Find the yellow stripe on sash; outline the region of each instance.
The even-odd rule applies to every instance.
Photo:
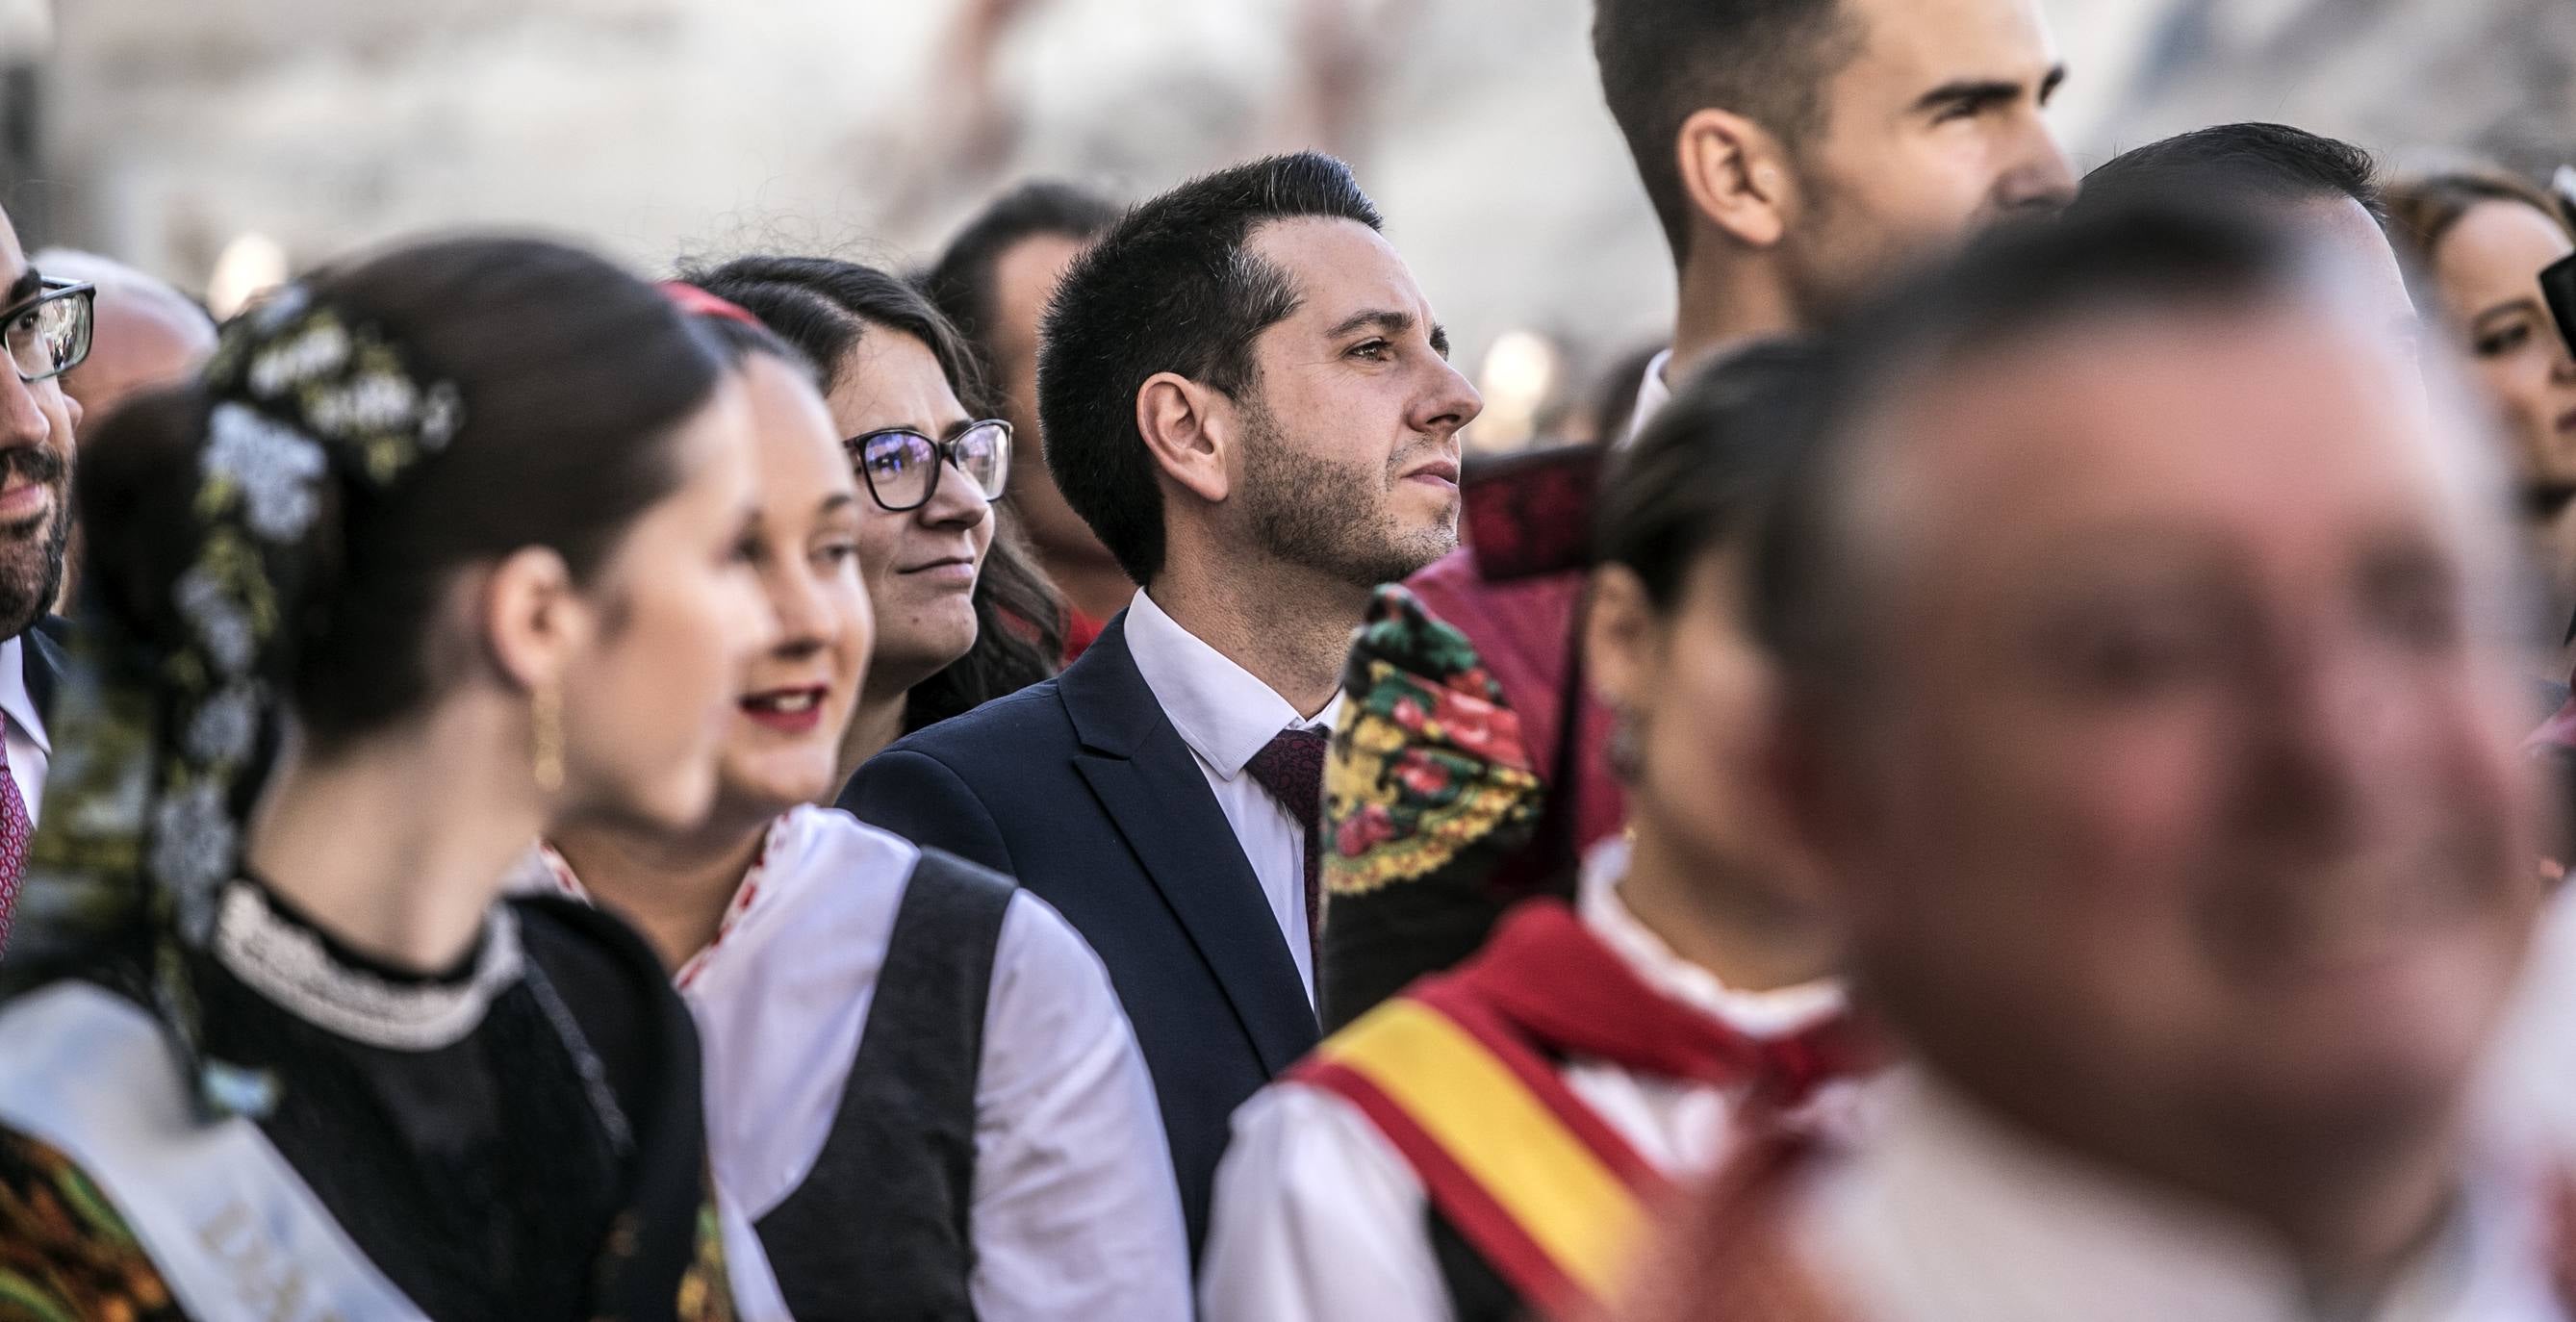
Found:
[[[1553,1113],[1503,1061],[1445,1014],[1401,996],[1384,1004],[1318,1048],[1321,1058],[1359,1074],[1395,1104],[1486,1191],[1568,1278],[1597,1301],[1611,1300],[1644,1232],[1645,1212],[1628,1184]]]

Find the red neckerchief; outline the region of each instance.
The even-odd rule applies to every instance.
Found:
[[[1503,1019],[1536,1046],[1554,1056],[1597,1059],[1636,1073],[1730,1087],[1749,1085],[1765,1100],[1792,1107],[1825,1081],[1869,1072],[1879,1061],[1866,1033],[1842,1013],[1804,1031],[1779,1038],[1753,1037],[1654,988],[1561,902],[1544,898],[1523,903],[1507,914],[1479,954],[1448,977],[1433,980],[1413,993],[1439,1009],[1470,1006]]]

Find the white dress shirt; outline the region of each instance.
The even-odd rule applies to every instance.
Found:
[[[1178,1195],[1154,1092],[1139,1048],[1099,958],[1059,914],[1025,889],[1010,899],[995,954],[977,1083],[971,1236],[976,1258],[969,1295],[985,1322],[1031,1322],[1072,1318],[1186,1322],[1190,1315],[1189,1263]],[[747,1229],[799,1187],[820,1155],[837,1113],[918,847],[833,809],[800,807],[778,820],[714,940],[675,976],[701,1031],[710,1159],[721,1198],[737,1216],[729,1256],[761,1253]],[[541,850],[522,864],[516,886],[581,891],[559,859]]]
[[[2546,1205],[2540,1185],[2494,1166],[2469,1179],[2451,1223],[2388,1292],[2376,1301],[2321,1302],[2267,1232],[2086,1166],[2010,1131],[1917,1071],[1876,1085],[1867,1144],[1801,1195],[1792,1240],[1811,1269],[1868,1322],[2059,1322],[2079,1316],[2089,1322],[2309,1322],[2328,1316],[2354,1322],[2567,1322],[2550,1282]]]
[[[1619,440],[1623,445],[1634,441],[1647,423],[1670,401],[1672,392],[1665,375],[1673,354],[1669,347],[1654,355],[1647,364],[1644,376],[1634,399],[1626,433]]]
[[[1306,830],[1247,771],[1248,763],[1277,735],[1290,727],[1317,729],[1329,734],[1344,699],[1339,691],[1321,713],[1308,720],[1267,684],[1178,624],[1140,589],[1126,613],[1126,638],[1137,667],[1158,703],[1192,753],[1266,897],[1311,1001],[1314,994],[1314,958],[1306,910],[1304,868]]]
[[[1451,1322],[1455,1313],[1427,1232],[1425,1190],[1407,1162],[1366,1116],[1338,1094],[1284,1081],[1255,1094],[1234,1116],[1232,1143],[1219,1169],[1201,1275],[1202,1301],[1207,1322],[1307,1322],[1311,1319],[1366,1318],[1373,1322]],[[1657,991],[1756,1036],[1788,1036],[1841,1010],[1844,1000],[1838,984],[1818,983],[1761,994],[1728,989],[1704,969],[1683,960],[1629,912],[1616,891],[1627,862],[1624,841],[1599,845],[1585,860],[1577,907],[1585,924]],[[1680,1179],[1714,1170],[1725,1153],[1735,1090],[1638,1075],[1603,1062],[1575,1060],[1562,1073],[1570,1089],[1655,1167]],[[1818,1098],[1819,1105],[1847,1105],[1849,1084]]]
[[[40,819],[42,799],[50,764],[50,742],[25,680],[26,645],[22,637],[13,637],[0,644],[0,717],[5,717],[5,744],[10,773],[28,810],[31,826]]]

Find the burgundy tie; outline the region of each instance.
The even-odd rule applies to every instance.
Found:
[[[1310,943],[1320,931],[1322,905],[1319,885],[1321,857],[1319,830],[1323,773],[1329,735],[1319,729],[1291,727],[1282,731],[1250,759],[1246,769],[1304,831],[1303,882]]]
[[[5,738],[0,738],[0,953],[5,953],[32,832],[32,825],[26,802],[9,767]]]

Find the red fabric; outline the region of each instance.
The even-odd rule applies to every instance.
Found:
[[[1858,1317],[1804,1261],[1790,1237],[1796,1193],[1821,1155],[1808,1137],[1772,1131],[1743,1146],[1712,1182],[1676,1233],[1660,1244],[1640,1285],[1621,1306],[1595,1318],[1600,1322],[1853,1322]]]
[[[1105,622],[1068,605],[1065,609],[1066,629],[1062,665],[1069,666],[1082,655],[1097,638],[1105,627]]]
[[[5,742],[0,742],[0,952],[6,948],[32,833],[32,824],[28,808],[14,776],[10,774]]]
[[[1566,718],[1562,698],[1576,617],[1587,579],[1581,570],[1571,570],[1506,581],[1487,580],[1470,551],[1461,549],[1417,573],[1406,585],[1432,614],[1467,636],[1520,720],[1524,747],[1543,782],[1556,774]],[[1611,723],[1605,710],[1586,693],[1575,718],[1577,735],[1575,842],[1579,852],[1620,832],[1626,817],[1623,789],[1604,756]],[[1514,896],[1538,892],[1560,860],[1532,858],[1516,859],[1496,874],[1496,890]]]
[[[1324,767],[1330,737],[1323,730],[1302,727],[1284,729],[1251,758],[1245,769],[1303,830],[1303,889],[1310,942],[1318,936],[1323,907],[1319,883],[1323,851],[1319,838]]]
[[[1824,1082],[1872,1069],[1877,1055],[1862,1032],[1844,1015],[1797,1034],[1771,1039],[1753,1037],[1655,990],[1560,901],[1527,901],[1507,916],[1481,952],[1452,974],[1428,980],[1408,993],[1463,1022],[1490,1016],[1550,1057],[1577,1056],[1601,1060],[1634,1072],[1716,1085],[1750,1085],[1768,1101],[1793,1106]]]
[[[739,306],[694,285],[675,280],[662,282],[656,287],[686,315],[734,320],[757,328],[764,326],[757,317]]]

